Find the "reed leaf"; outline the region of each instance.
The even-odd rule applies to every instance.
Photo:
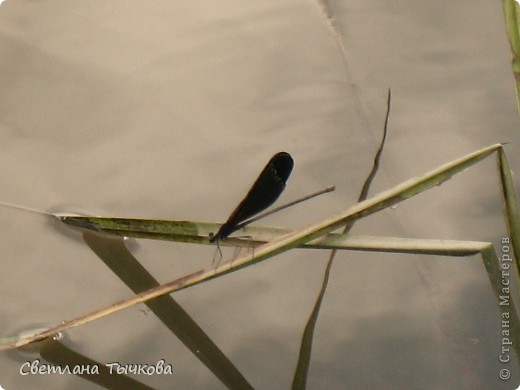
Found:
[[[517,107],[520,113],[520,30],[519,19],[520,5],[517,0],[504,0],[503,4],[506,24],[506,28],[511,48],[513,60],[512,61],[512,68],[515,81],[517,97]]]

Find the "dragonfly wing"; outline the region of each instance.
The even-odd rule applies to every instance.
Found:
[[[212,239],[212,242],[218,238],[225,238],[235,231],[238,224],[264,210],[275,202],[284,190],[287,181],[295,163],[289,153],[285,152],[279,152],[271,158],[258,177],[247,194],[230,216],[226,222]]]

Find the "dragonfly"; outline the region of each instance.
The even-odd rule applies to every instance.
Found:
[[[279,197],[285,188],[288,179],[294,166],[294,161],[290,154],[286,152],[278,152],[271,158],[262,171],[244,198],[230,215],[228,219],[220,228],[216,234],[210,234],[209,241],[212,242],[225,239],[231,234],[251,222],[251,218],[273,204]]]

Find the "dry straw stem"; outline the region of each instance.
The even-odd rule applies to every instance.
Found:
[[[57,325],[37,333],[16,339],[3,340],[7,342],[0,346],[0,349],[16,348],[86,323],[165,294],[180,290],[243,268],[323,236],[332,231],[350,222],[384,209],[435,186],[439,185],[450,178],[493,153],[502,149],[502,145],[496,144],[472,153],[444,165],[420,177],[409,180],[377,195],[372,198],[356,204],[332,217],[304,228],[292,231],[257,247],[253,253],[247,253],[237,258],[224,262],[215,268],[211,267],[190,274],[111,305]]]

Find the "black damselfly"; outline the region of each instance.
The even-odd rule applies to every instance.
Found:
[[[264,168],[245,197],[231,214],[227,221],[221,226],[217,233],[210,235],[210,242],[214,242],[218,240],[227,238],[230,234],[239,229],[247,224],[247,220],[265,209],[274,203],[283,191],[286,185],[286,182],[294,166],[294,161],[288,152],[279,152],[273,156]]]

